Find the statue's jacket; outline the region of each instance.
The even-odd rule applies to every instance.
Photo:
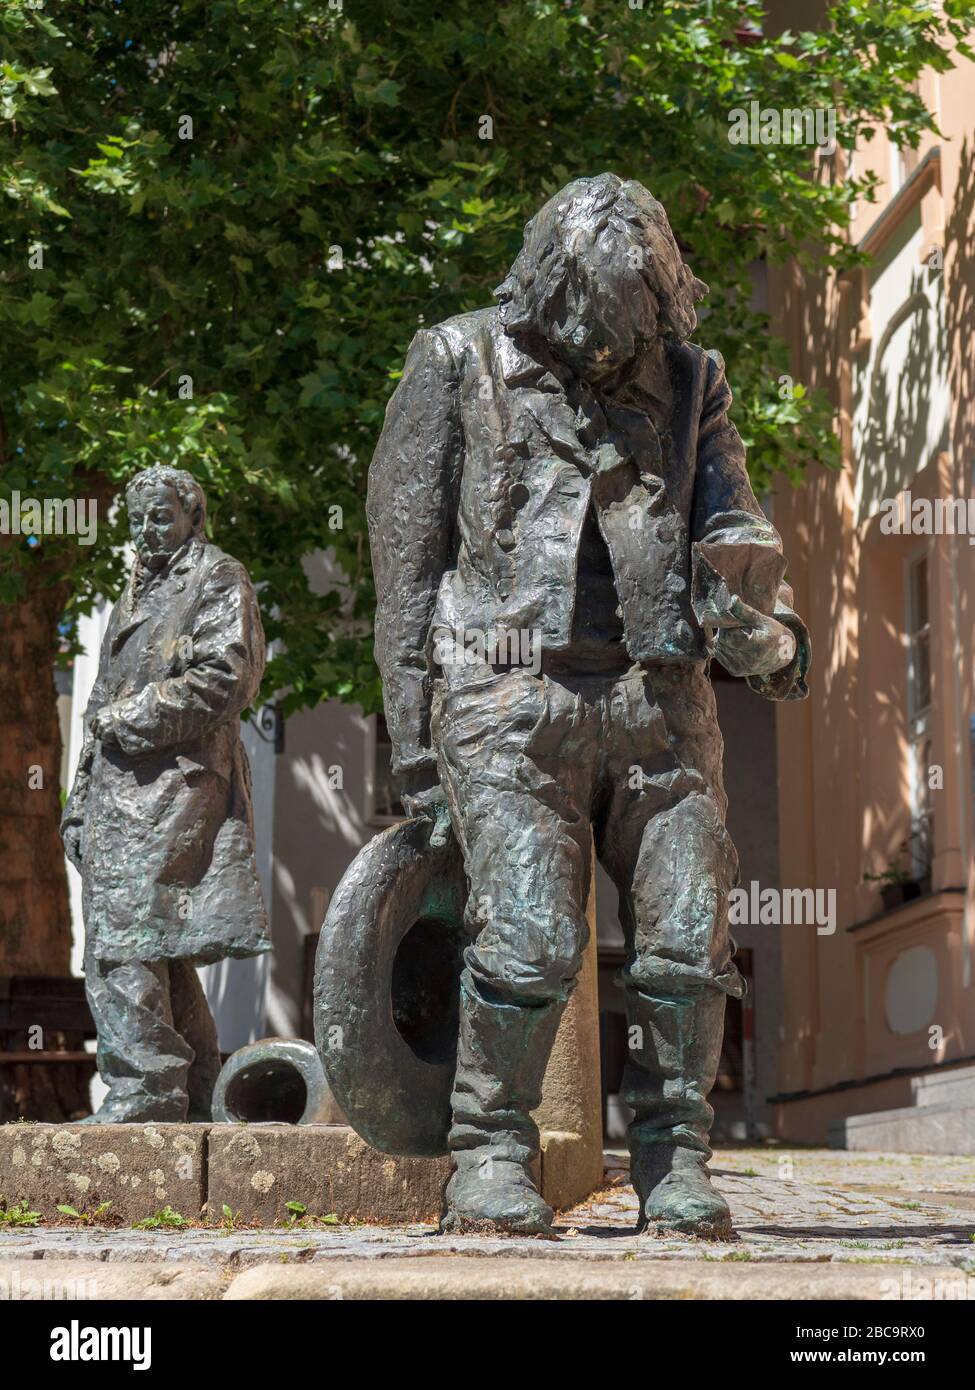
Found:
[[[270,949],[268,925],[255,864],[249,769],[240,736],[240,713],[255,699],[264,669],[265,644],[256,596],[244,566],[201,538],[194,538],[155,576],[140,584],[135,572],[111,615],[102,646],[98,675],[85,716],[86,740],[63,822],[83,825],[81,846],[86,951],[108,961],[190,959],[199,963],[257,954]],[[90,733],[95,714],[105,705],[111,710],[115,741],[98,741]]]
[[[429,726],[437,633],[537,632],[543,653],[562,653],[570,644],[575,605],[578,550],[587,511],[592,505],[611,560],[628,655],[641,664],[707,661],[705,626],[729,593],[792,627],[800,640],[794,661],[771,678],[750,677],[749,684],[768,699],[802,696],[809,638],[792,610],[780,538],[756,500],[747,476],[743,443],[728,416],[731,397],[720,356],[686,342],[665,342],[672,397],[668,424],[657,430],[638,368],[618,396],[603,401],[562,366],[539,341],[509,337],[495,308],[456,317],[415,335],[370,470],[367,510],[377,590],[376,645],[397,772],[410,774],[432,766]]]

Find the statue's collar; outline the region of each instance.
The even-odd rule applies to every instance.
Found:
[[[175,552],[163,569],[164,574],[182,574],[195,567],[201,557],[203,551],[208,543],[204,537],[198,534],[193,534],[179,550]]]
[[[555,359],[540,339],[529,339],[520,335],[513,337],[502,328],[498,350],[502,374],[507,385],[514,386],[529,386],[548,391],[565,391],[571,380],[571,373]]]
[[[159,570],[148,570],[138,564],[132,571],[118,606],[118,616],[113,648],[116,652],[129,635],[143,624],[150,615],[153,608],[145,606],[143,601],[159,587],[173,576],[181,575],[194,568],[198,563],[203,550],[208,543],[203,537],[196,535],[191,537],[167,561]]]
[[[175,576],[181,575],[196,567],[208,542],[200,535],[193,535],[157,569],[150,569],[139,564],[133,569],[129,587],[130,604],[137,603],[142,596]]]
[[[642,411],[659,424],[670,417],[674,402],[674,379],[675,363],[671,345],[668,340],[662,340],[663,353],[657,358],[647,351],[638,358],[626,378],[617,383],[604,399],[607,406]]]
[[[605,406],[637,409],[658,418],[669,413],[673,401],[659,380],[657,365],[648,351],[637,358],[627,376],[604,393],[574,375],[570,368],[559,361],[541,339],[510,335],[502,329],[498,351],[503,378],[509,386],[529,386],[546,391],[591,395]],[[663,367],[672,379],[674,366],[671,344],[664,339]]]
[[[203,548],[207,543],[203,538],[194,534],[157,569],[145,570],[146,578],[158,581],[167,578],[173,574],[182,574],[193,568],[198,561]]]

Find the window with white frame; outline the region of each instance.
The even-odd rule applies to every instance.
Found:
[[[930,732],[931,692],[930,625],[928,583],[928,554],[924,552],[911,556],[906,565],[906,612],[908,675],[908,727],[910,764],[911,830],[910,854],[912,875],[919,880],[930,874],[932,856],[932,808],[929,770],[932,764],[932,748]]]

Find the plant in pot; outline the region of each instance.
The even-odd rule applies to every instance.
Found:
[[[864,882],[878,882],[880,894],[885,910],[889,911],[908,901],[915,899],[930,889],[930,874],[920,877],[915,877],[903,867],[903,861],[909,850],[911,841],[903,841],[899,848],[897,855],[880,874],[864,873]]]

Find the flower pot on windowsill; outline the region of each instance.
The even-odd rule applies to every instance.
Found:
[[[931,892],[931,878],[929,874],[919,879],[909,879],[884,883],[879,891],[885,911],[891,911],[905,903],[912,901]]]
[[[905,890],[910,886],[917,887],[902,881],[886,882],[879,890],[885,911],[891,911],[903,904],[906,899]]]

